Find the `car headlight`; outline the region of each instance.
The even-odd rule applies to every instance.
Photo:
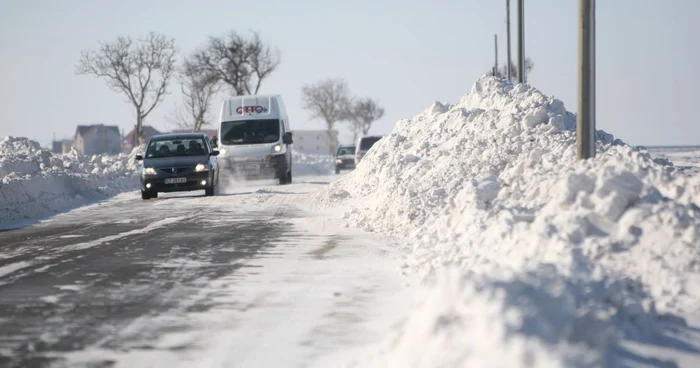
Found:
[[[276,145],[272,147],[274,148],[272,148],[274,152],[280,152],[282,148],[279,144]]]
[[[208,171],[209,169],[208,165],[203,164],[199,163],[201,164],[197,164],[195,168],[195,171],[198,172]]]
[[[143,174],[146,175],[155,175],[157,174],[155,169],[151,167],[148,167],[143,169]]]
[[[341,164],[342,164],[342,160],[338,159],[337,158],[336,163]]]

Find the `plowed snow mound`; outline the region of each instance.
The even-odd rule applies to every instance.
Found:
[[[662,161],[654,161],[646,151],[635,149],[601,131],[597,133],[597,158],[584,162],[576,160],[575,115],[566,111],[563,103],[527,85],[514,85],[488,76],[477,81],[468,95],[455,105],[436,103],[412,120],[400,120],[392,132],[372,148],[357,169],[319,194],[317,201],[353,207],[345,216],[353,225],[374,231],[414,239],[411,267],[424,275],[429,285],[423,302],[392,335],[391,343],[377,356],[379,366],[414,367],[486,366],[491,367],[576,366],[612,365],[625,357],[618,350],[620,338],[663,335],[666,315],[698,312],[700,294],[700,179],[676,174]]]
[[[0,229],[13,226],[20,222],[48,216],[67,208],[97,200],[104,199],[121,192],[138,189],[138,180],[136,173],[138,166],[134,158],[136,150],[131,155],[123,154],[112,156],[84,156],[74,150],[64,155],[56,155],[40,147],[39,143],[25,138],[6,137],[0,143]]]

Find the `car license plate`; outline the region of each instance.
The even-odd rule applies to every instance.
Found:
[[[179,177],[181,178],[166,178],[164,181],[165,184],[176,184],[185,183],[187,182],[187,178],[183,177]]]
[[[244,170],[249,171],[257,171],[258,169],[258,165],[254,164],[250,165],[245,165],[243,166]]]

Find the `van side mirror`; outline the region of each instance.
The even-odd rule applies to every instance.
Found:
[[[213,150],[211,153],[212,156],[218,156],[220,153],[221,152],[217,150]]]
[[[284,134],[283,139],[283,143],[286,144],[292,144],[293,142],[292,133],[290,132],[288,132]]]
[[[135,156],[135,160],[139,161],[143,160],[143,156],[139,154],[140,155],[137,155]]]

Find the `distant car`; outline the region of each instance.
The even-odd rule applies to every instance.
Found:
[[[355,165],[359,164],[361,160],[364,156],[374,144],[383,138],[383,136],[362,136],[358,141],[356,146],[355,159]]]
[[[166,134],[154,136],[148,142],[145,154],[136,156],[136,160],[143,161],[140,178],[142,199],[146,200],[157,197],[159,192],[172,192],[204,190],[206,196],[214,196],[219,180],[219,168],[217,158],[219,152],[213,149],[210,141],[204,133],[189,133],[187,134]]]
[[[339,174],[341,170],[350,170],[355,169],[355,160],[354,162],[355,146],[353,145],[340,145],[335,155],[335,173]]]

